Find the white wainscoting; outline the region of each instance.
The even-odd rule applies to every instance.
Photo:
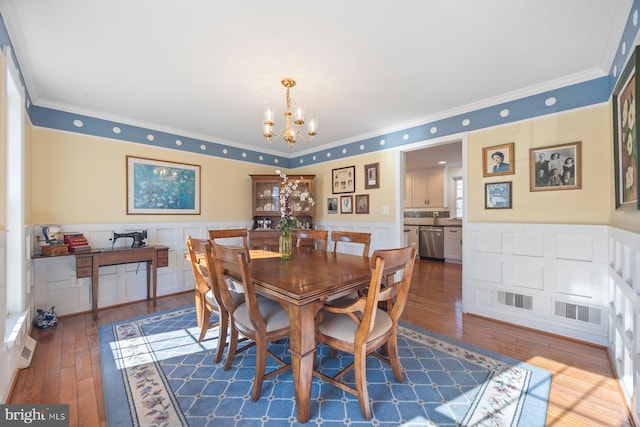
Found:
[[[604,346],[607,345],[608,282],[607,257],[607,227],[582,225],[466,223],[463,241],[463,311]]]
[[[251,226],[251,222],[190,222],[186,223],[118,224],[62,224],[62,231],[83,233],[93,249],[111,247],[113,232],[122,233],[147,230],[147,245],[163,245],[169,247],[169,266],[158,269],[157,296],[163,296],[193,289],[193,277],[190,264],[185,258],[187,237],[208,238],[208,229],[246,228]],[[62,257],[41,258],[34,261],[35,304],[37,308],[56,307],[56,312],[61,315],[90,311],[92,307],[91,296],[91,278],[78,279],[75,275],[75,256]],[[99,289],[98,308],[146,299],[146,263],[134,263],[120,265],[100,267]],[[116,240],[116,247],[125,247],[132,244],[132,239],[126,238]],[[39,227],[34,226],[34,235],[40,233]],[[40,253],[39,249],[34,247],[34,253]]]
[[[638,396],[640,389],[640,235],[616,228],[609,227],[608,255],[609,288],[607,301],[609,326],[608,333],[608,348],[616,370],[624,394],[636,425],[640,425],[640,406]]]
[[[640,381],[640,234],[600,225],[524,224],[466,223],[463,241],[463,311],[608,347],[628,403],[636,423],[640,426],[638,395]],[[191,222],[186,223],[138,224],[68,224],[62,226],[64,232],[82,232],[94,248],[110,247],[112,232],[122,233],[147,229],[149,245],[165,245],[170,248],[169,267],[158,269],[158,296],[194,289],[190,263],[185,258],[187,236],[207,238],[209,229],[251,227],[251,222]],[[62,315],[91,310],[90,281],[86,279],[75,279],[75,257],[69,257],[33,260],[36,308],[45,308],[55,304],[57,313]],[[138,269],[136,263],[121,266],[101,267],[99,305],[103,307],[146,298],[146,277],[144,266]],[[372,233],[371,250],[402,246],[403,228],[394,222],[349,222],[337,221],[315,221],[317,229],[368,232]],[[8,383],[17,369],[12,353],[3,348],[0,352],[0,366],[6,367],[1,376],[0,393],[8,392]],[[361,253],[356,245],[346,245],[342,251],[349,253]],[[0,255],[6,252],[4,240],[0,237]],[[4,270],[5,258],[0,256],[0,271]],[[33,234],[39,234],[39,227],[34,227]],[[120,247],[131,242],[118,241]]]
[[[371,240],[370,253],[377,249],[385,249],[403,246],[403,231],[404,227],[400,227],[392,222],[369,222],[323,221],[315,221],[315,228],[322,230],[328,230],[330,235],[331,231],[342,231],[367,232],[372,234]],[[338,252],[362,255],[362,245],[354,244],[339,245]],[[328,250],[333,251],[333,246],[330,240]]]
[[[189,261],[185,259],[186,249],[186,237],[207,238],[209,229],[245,228],[251,227],[252,222],[206,222],[133,224],[62,224],[62,233],[73,232],[83,233],[93,248],[111,247],[113,232],[122,233],[146,230],[148,235],[147,245],[164,245],[169,247],[169,266],[158,270],[158,296],[168,295],[193,289],[193,277]],[[35,307],[40,308],[56,307],[56,312],[60,315],[91,311],[91,278],[77,279],[75,275],[75,257],[71,256],[40,258],[33,261],[35,296]],[[146,268],[143,262],[123,265],[100,267],[98,307],[106,307],[146,299]],[[402,236],[398,227],[392,222],[351,222],[328,221],[315,223],[318,229],[371,232],[372,236],[371,250],[400,246]],[[345,245],[339,250],[346,253],[362,253],[356,245]],[[33,253],[41,253],[35,242],[37,235],[41,232],[38,226],[33,226],[34,244]],[[131,245],[131,239],[119,239],[116,243],[117,248]]]

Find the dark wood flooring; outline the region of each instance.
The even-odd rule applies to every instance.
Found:
[[[617,382],[610,365],[606,349],[462,313],[461,292],[461,265],[422,260],[416,263],[409,302],[403,317],[409,323],[476,345],[548,370],[553,374],[547,417],[547,426],[627,426],[632,425]],[[100,310],[98,320],[94,322],[90,313],[61,318],[57,328],[45,331],[34,330],[32,335],[39,341],[30,367],[20,371],[8,403],[66,403],[70,405],[70,426],[106,426],[102,387],[98,333],[99,325],[193,303],[192,292],[158,298],[157,307],[146,301]]]

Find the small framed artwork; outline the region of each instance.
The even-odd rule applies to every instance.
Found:
[[[327,201],[327,213],[330,214],[337,214],[338,212],[338,198],[328,198]]]
[[[349,193],[355,193],[355,166],[348,166],[350,167],[338,168],[332,170],[332,194]]]
[[[379,163],[375,163],[373,164],[369,164],[364,166],[365,176],[365,189],[369,189],[380,188],[379,177]]]
[[[636,47],[613,92],[614,143],[615,193],[615,209],[640,209],[640,200],[638,196],[638,178],[640,180],[638,152],[640,147],[638,141],[638,116],[640,105],[635,98],[640,81],[635,78],[636,71],[640,62],[640,49]]]
[[[496,183],[485,183],[485,209],[512,209],[512,182],[498,182]]]
[[[556,145],[530,149],[530,191],[548,191],[581,189],[581,142],[572,142],[574,143]]]
[[[369,195],[367,194],[365,195],[357,195],[355,196],[356,208],[356,214],[369,214]]]
[[[483,176],[485,177],[515,174],[515,159],[514,142],[505,144],[488,147],[483,147]]]
[[[130,156],[126,156],[127,206],[127,214],[200,214],[200,166],[188,164],[149,159]]]
[[[353,196],[349,195],[350,196],[340,196],[340,213],[343,213],[348,214],[353,213],[353,205],[352,207],[353,200]]]

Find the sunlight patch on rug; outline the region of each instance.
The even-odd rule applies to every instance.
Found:
[[[100,327],[101,356],[103,367],[103,382],[108,425],[124,426],[182,425],[199,426],[264,426],[297,425],[293,395],[294,386],[291,372],[286,372],[264,382],[261,399],[252,403],[249,398],[254,374],[255,353],[252,349],[236,356],[232,369],[225,371],[213,361],[217,340],[217,328],[212,328],[201,343],[196,342],[199,335],[193,307],[186,307]],[[544,426],[550,379],[550,373],[526,364],[413,327],[399,327],[399,350],[405,383],[396,383],[390,368],[373,357],[368,359],[367,379],[374,418],[370,421],[362,418],[357,398],[313,377],[310,425],[361,425],[396,426],[400,424],[414,426]],[[352,362],[351,355],[342,354],[331,359],[326,348],[319,347],[318,368],[328,375]],[[286,341],[269,348],[289,361],[288,347]],[[269,361],[267,369],[274,367]]]

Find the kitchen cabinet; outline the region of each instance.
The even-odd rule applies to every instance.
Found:
[[[444,207],[444,169],[432,169],[427,171],[409,172],[406,174],[405,189],[405,207]]]
[[[419,226],[409,226],[405,225],[403,229],[408,230],[407,235],[407,245],[412,245],[413,243],[416,250],[416,255],[418,258],[419,254]]]
[[[280,234],[276,227],[281,217],[280,206],[280,188],[283,180],[279,175],[271,174],[267,175],[250,175],[252,180],[252,204],[253,226],[249,233],[249,243],[252,248],[277,247]],[[294,214],[305,227],[312,228],[313,206],[300,200],[299,194],[306,191],[309,195],[313,195],[313,180],[316,175],[296,175],[289,177],[289,181],[299,180],[298,189],[290,201]]]
[[[452,262],[462,262],[462,227],[444,227],[444,253],[445,261]]]

